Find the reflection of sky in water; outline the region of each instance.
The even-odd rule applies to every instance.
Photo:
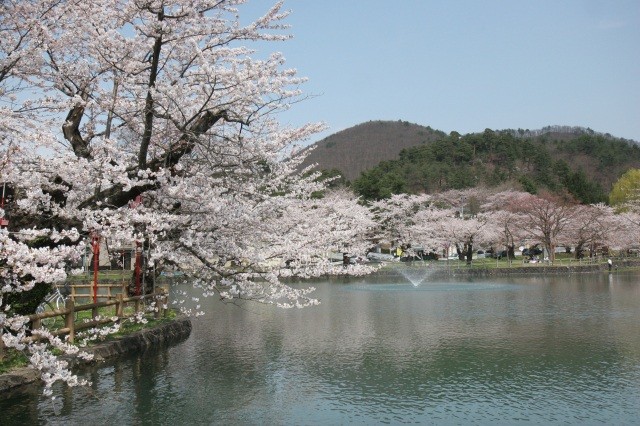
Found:
[[[321,305],[306,309],[282,310],[259,304],[224,305],[214,298],[203,300],[208,314],[195,320],[190,339],[164,350],[150,351],[119,361],[109,368],[98,368],[86,376],[94,383],[92,391],[70,390],[58,400],[59,416],[52,416],[52,404],[35,394],[0,403],[0,424],[83,424],[88,419],[109,419],[110,424],[510,424],[528,422],[535,424],[637,424],[640,395],[640,274],[601,274],[480,278],[460,277],[444,278],[429,276],[416,287],[396,271],[366,277],[325,279],[313,283]]]

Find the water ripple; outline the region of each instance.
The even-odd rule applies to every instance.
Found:
[[[149,351],[85,374],[94,383],[90,390],[56,388],[61,394],[54,407],[35,392],[0,402],[0,424],[84,424],[89,419],[108,419],[110,424],[329,424],[487,424],[510,425],[516,423],[553,424],[636,424],[640,397],[640,309],[639,274],[627,278],[618,275],[612,284],[595,276],[511,279],[423,282],[417,287],[406,281],[392,282],[386,276],[315,284],[322,305],[304,310],[277,310],[253,304],[242,309],[220,304],[210,306],[208,315],[195,321],[191,337],[182,344],[159,351]]]
[[[502,291],[507,290],[515,290],[523,287],[512,284],[496,283],[467,283],[429,282],[415,285],[410,283],[363,284],[355,284],[343,286],[341,290],[348,291],[361,291],[384,292],[404,292],[408,291],[445,292],[455,291],[460,292],[498,290]]]

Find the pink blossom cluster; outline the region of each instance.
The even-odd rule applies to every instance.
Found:
[[[326,191],[317,174],[301,168],[300,144],[325,127],[321,122],[295,126],[278,123],[278,114],[305,98],[300,86],[307,80],[285,65],[283,54],[257,50],[289,38],[282,1],[265,10],[264,15],[246,24],[240,19],[244,0],[174,0],[170,1],[92,0],[77,2],[11,0],[0,3],[0,183],[11,192],[0,214],[9,225],[0,231],[0,326],[5,346],[32,351],[31,363],[42,372],[47,388],[57,380],[79,383],[47,350],[48,345],[26,341],[30,325],[12,312],[7,296],[31,290],[34,286],[62,283],[96,234],[110,246],[144,245],[147,270],[179,269],[206,295],[216,295],[225,300],[247,299],[289,308],[318,304],[307,289],[282,284],[281,277],[310,277],[334,272],[360,274],[370,270],[360,265],[336,266],[329,261],[330,252],[363,252],[368,230],[374,226],[369,213],[350,192]],[[56,339],[42,335],[42,342],[54,343]]]

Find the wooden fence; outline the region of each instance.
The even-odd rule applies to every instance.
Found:
[[[168,304],[168,291],[160,287],[156,292],[139,296],[125,297],[123,292],[116,295],[111,299],[99,302],[80,305],[76,305],[73,298],[67,298],[64,309],[58,309],[30,315],[31,328],[35,330],[42,328],[42,319],[60,317],[64,318],[64,326],[54,330],[48,330],[53,334],[59,336],[68,336],[68,342],[73,344],[76,332],[102,325],[113,323],[122,319],[130,317],[145,311],[145,302],[150,301],[155,302],[155,311],[154,315],[157,320],[166,314],[165,308]],[[91,319],[82,321],[76,321],[77,314],[84,311],[91,311]],[[113,315],[105,315],[99,316],[99,309],[113,306]],[[0,335],[0,361],[3,357],[4,344]],[[132,304],[134,308],[132,313],[125,313],[125,307]],[[93,297],[89,295],[84,297]]]
[[[114,300],[119,293],[124,295],[128,293],[128,289],[129,281],[121,281],[123,282],[104,283],[98,284],[98,290],[97,299],[99,300],[103,299],[110,300]],[[70,292],[69,297],[76,302],[79,300],[86,299],[92,301],[93,299],[93,290],[94,286],[93,283],[78,283],[70,285]]]

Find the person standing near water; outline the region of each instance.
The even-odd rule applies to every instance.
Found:
[[[608,270],[611,271],[612,269],[612,260],[609,258],[607,261],[608,266]]]

